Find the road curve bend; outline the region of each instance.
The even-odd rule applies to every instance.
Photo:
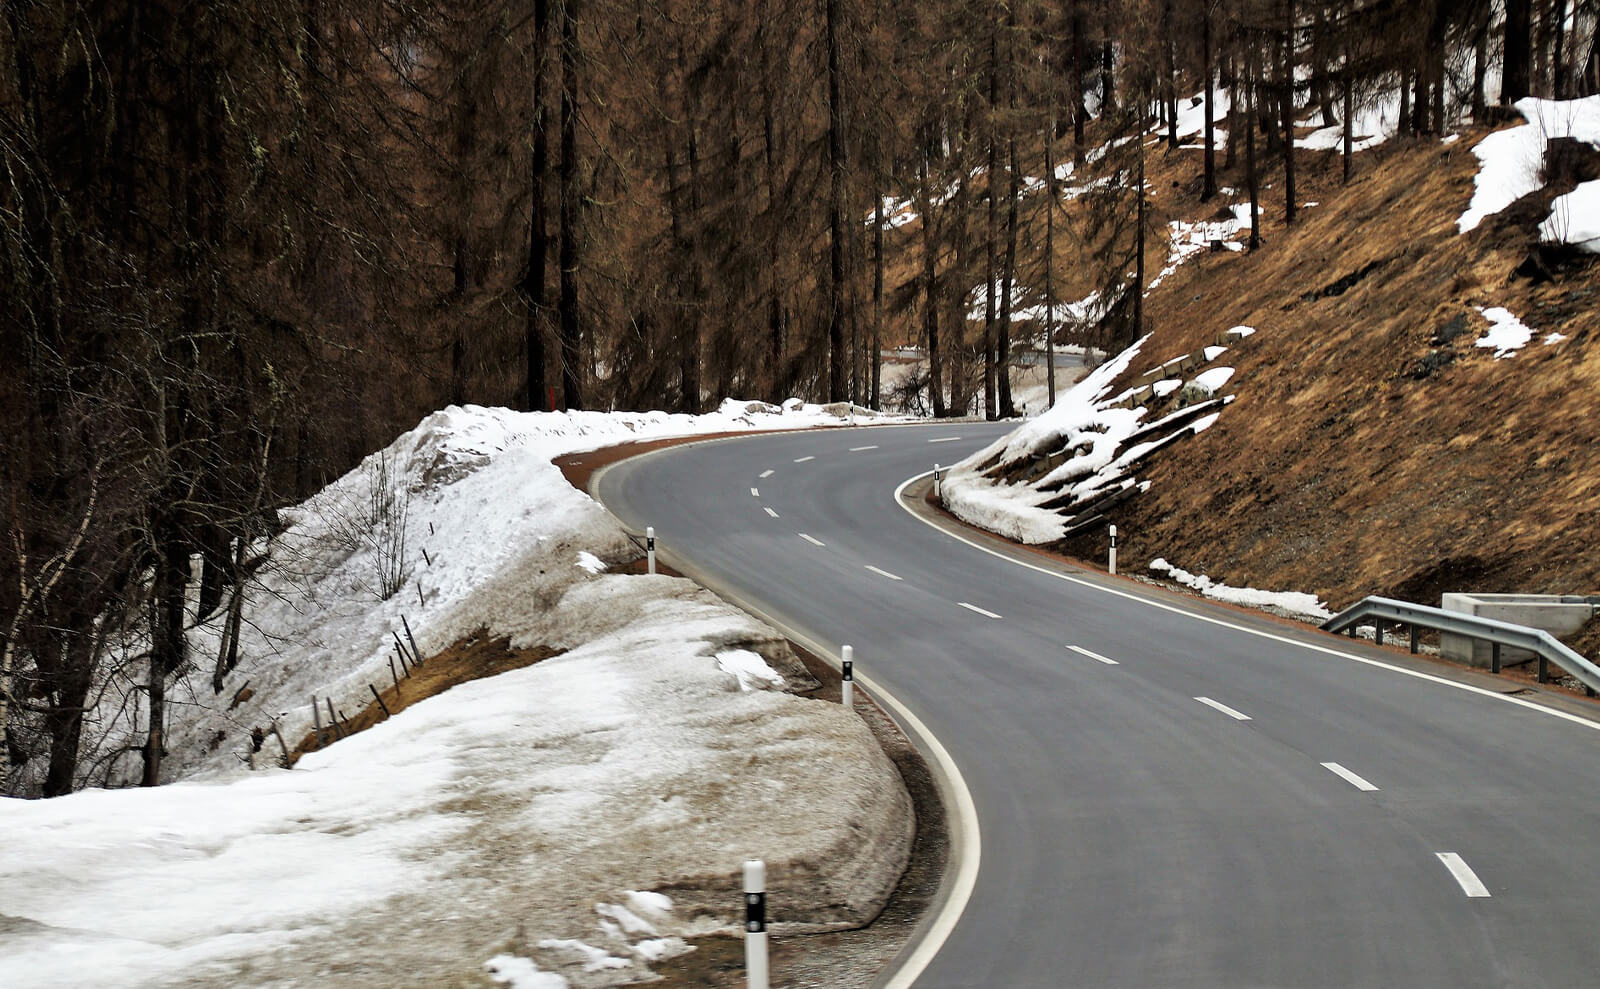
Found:
[[[967,857],[970,896],[955,894],[893,983],[922,987],[1581,986],[1599,982],[1594,926],[1600,907],[1599,725],[1515,696],[1396,665],[1394,654],[1067,568],[1026,564],[929,526],[899,505],[894,492],[905,479],[964,457],[1009,427],[949,423],[768,434],[673,447],[614,465],[595,478],[595,494],[629,526],[655,525],[660,545],[699,579],[833,657],[848,642],[869,685],[887,692],[926,754],[935,746],[968,791],[982,850]]]

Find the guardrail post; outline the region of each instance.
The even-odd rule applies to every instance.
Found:
[[[1541,652],[1538,657],[1538,682],[1543,684],[1548,682],[1548,658]]]
[[[1117,528],[1114,524],[1109,526],[1109,553],[1108,570],[1111,575],[1115,575],[1117,571]]]
[[[844,645],[841,650],[842,658],[841,703],[848,708],[853,708],[853,647],[849,645]]]
[[[1501,673],[1501,644],[1494,641],[1491,645],[1491,672],[1497,674]]]
[[[765,868],[763,860],[749,860],[744,863],[745,917],[745,954],[749,989],[769,989],[765,878]]]
[[[1417,654],[1419,650],[1420,638],[1420,627],[1414,623],[1410,627],[1410,653]]]
[[[657,573],[656,565],[655,532],[653,526],[647,526],[646,534],[648,573],[653,575]]]

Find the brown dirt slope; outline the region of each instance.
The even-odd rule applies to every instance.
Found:
[[[1142,565],[1157,556],[1232,584],[1316,592],[1336,608],[1373,592],[1434,604],[1442,590],[1588,593],[1600,590],[1600,421],[1593,412],[1600,389],[1600,269],[1591,257],[1543,257],[1540,279],[1515,274],[1536,246],[1536,227],[1553,195],[1571,188],[1570,179],[1532,196],[1467,235],[1457,236],[1454,220],[1470,201],[1477,162],[1470,150],[1483,131],[1451,144],[1398,142],[1359,159],[1358,176],[1342,188],[1337,155],[1301,153],[1301,200],[1317,201],[1290,230],[1282,223],[1281,185],[1263,191],[1265,247],[1253,254],[1208,254],[1171,277],[1149,300],[1153,336],[1126,377],[1198,348],[1237,323],[1257,327],[1253,345],[1234,352],[1236,401],[1212,429],[1159,455],[1145,471],[1153,489],[1117,511],[1125,561]],[[1536,331],[1533,343],[1507,360],[1473,345],[1488,323],[1472,307],[1506,306]],[[1194,194],[1195,162],[1185,153],[1153,177],[1169,213],[1192,217],[1206,215]],[[1099,555],[1096,542],[1061,546],[1075,556]],[[1540,342],[1552,330],[1570,338],[1555,347]]]

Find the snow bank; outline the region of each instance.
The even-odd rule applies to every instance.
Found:
[[[1165,574],[1175,582],[1199,591],[1203,596],[1221,601],[1282,612],[1293,616],[1322,622],[1334,615],[1315,595],[1301,592],[1273,592],[1247,588],[1238,588],[1214,581],[1207,576],[1194,574],[1172,565],[1162,558],[1155,558],[1147,569]]]
[[[1096,369],[1060,398],[1054,407],[951,468],[942,486],[945,507],[962,520],[1027,544],[1050,543],[1063,537],[1063,516],[1039,505],[1060,495],[1058,491],[1039,491],[1037,486],[996,484],[980,470],[995,460],[1007,465],[1043,446],[1082,443],[1091,449],[1084,457],[1071,459],[1045,481],[1065,480],[1055,475],[1075,464],[1088,475],[1077,479],[1079,485],[1093,484],[1099,472],[1111,466],[1121,443],[1138,425],[1146,410],[1108,407],[1103,400],[1116,377],[1126,370],[1145,340],[1140,341]]]
[[[1545,155],[1550,139],[1571,138],[1600,148],[1600,95],[1576,100],[1558,101],[1526,97],[1514,105],[1529,123],[1489,134],[1472,151],[1481,163],[1470,205],[1457,220],[1458,232],[1465,233],[1478,227],[1483,220],[1542,187]],[[1600,192],[1583,187],[1594,183],[1588,183],[1561,199],[1540,229],[1545,240],[1579,244],[1594,251],[1595,234],[1600,234]]]
[[[910,803],[897,774],[858,716],[781,691],[783,674],[805,675],[770,629],[682,579],[591,572],[637,555],[616,522],[562,477],[551,457],[628,438],[841,421],[815,406],[785,413],[738,402],[709,416],[533,414],[459,407],[433,414],[374,459],[289,513],[273,569],[249,596],[241,667],[214,699],[205,669],[179,684],[169,765],[192,779],[153,789],[91,790],[49,801],[0,800],[0,943],[8,987],[84,984],[462,984],[485,975],[516,985],[581,987],[647,978],[647,963],[682,948],[679,938],[737,926],[739,861],[764,857],[787,919],[803,926],[861,923],[881,906],[910,849]],[[307,731],[313,692],[352,712],[365,704],[366,684],[388,680],[387,649],[404,611],[425,654],[477,630],[570,651],[521,670],[461,685],[301,760],[293,770],[245,770],[248,729],[277,721],[291,741]],[[340,539],[375,482],[378,460],[407,501],[406,590],[386,600],[372,592],[372,546]],[[582,941],[616,960],[599,967],[529,939]],[[733,690],[717,656],[732,656],[770,689]],[[607,901],[648,920],[646,933],[596,910]],[[198,659],[215,647],[214,621],[191,635]],[[248,679],[256,695],[230,711],[231,690]]]

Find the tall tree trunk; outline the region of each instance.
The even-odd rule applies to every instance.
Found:
[[[829,372],[828,397],[831,402],[841,401],[845,395],[844,304],[844,175],[846,164],[839,30],[840,0],[825,0],[825,37],[828,81],[828,147],[830,182],[829,208],[830,246],[829,318]]]
[[[997,326],[997,368],[999,411],[1001,417],[1009,419],[1016,416],[1009,376],[1009,360],[1011,315],[1013,306],[1013,286],[1015,282],[1020,190],[1020,174],[1014,139],[1008,139],[1008,155],[1010,178],[1008,188],[1007,249],[1002,274],[1004,280]]]
[[[997,348],[995,284],[997,272],[998,208],[998,138],[995,118],[998,111],[998,24],[991,18],[988,100],[989,119],[985,129],[987,149],[985,253],[984,366],[985,394],[985,419],[993,421],[997,415]]]
[[[875,209],[873,231],[874,265],[873,270],[871,351],[869,405],[873,410],[881,410],[882,320],[884,281],[884,235],[885,219],[883,209],[884,194],[880,170],[874,193]]]
[[[577,172],[578,60],[578,21],[580,0],[564,0],[562,10],[561,64],[562,70],[561,106],[560,217],[560,268],[559,327],[562,364],[563,408],[577,411],[584,407],[580,372],[582,359],[578,275],[579,255],[578,236],[580,197]]]
[[[1143,316],[1146,281],[1145,272],[1146,227],[1148,222],[1146,190],[1146,153],[1143,135],[1147,126],[1143,108],[1148,106],[1148,93],[1143,93],[1140,105],[1137,160],[1136,192],[1135,267],[1132,302],[1131,337],[1126,343],[1130,345],[1143,334]]]
[[[767,320],[768,349],[773,385],[768,398],[777,405],[787,398],[787,377],[784,371],[783,309],[778,284],[779,241],[782,224],[778,222],[779,198],[775,142],[775,123],[770,90],[764,98],[764,132],[767,203],[770,231],[767,240],[768,270],[766,274],[768,287]]]
[[[1341,75],[1342,97],[1342,180],[1345,185],[1351,181],[1353,158],[1353,75],[1351,43],[1347,32],[1344,43],[1344,62]]]
[[[942,381],[942,353],[940,345],[938,311],[941,303],[937,275],[937,251],[933,227],[934,221],[928,161],[925,150],[919,164],[917,201],[921,215],[923,284],[924,288],[924,327],[929,365],[930,404],[935,418],[943,418],[946,412]]]
[[[1244,119],[1251,122],[1246,128],[1245,138],[1247,183],[1250,201],[1250,234],[1248,242],[1248,249],[1253,252],[1260,247],[1259,188],[1259,177],[1256,158],[1254,117],[1256,85],[1254,72],[1250,79],[1243,83],[1246,94],[1247,107]]]
[[[1045,344],[1047,363],[1047,408],[1054,408],[1056,389],[1054,358],[1054,336],[1055,332],[1053,271],[1055,262],[1054,249],[1054,217],[1058,194],[1054,171],[1052,132],[1047,131],[1044,143],[1045,175],[1046,188],[1045,205],[1044,285],[1045,307]]]
[[[1294,76],[1296,65],[1296,11],[1294,0],[1285,0],[1285,12],[1283,46],[1282,79],[1280,93],[1282,120],[1285,185],[1285,223],[1290,226],[1295,222],[1297,214],[1295,179],[1295,83]]]
[[[528,260],[520,289],[525,311],[524,331],[526,367],[525,373],[524,408],[528,411],[549,411],[544,323],[546,319],[546,269],[548,250],[546,187],[549,154],[544,92],[549,41],[549,0],[534,0],[533,82],[532,151],[530,166],[530,213],[528,243]]]
[[[1163,60],[1162,73],[1163,87],[1162,96],[1167,128],[1167,139],[1169,150],[1176,151],[1179,147],[1177,128],[1177,118],[1176,65],[1173,14],[1173,0],[1164,0],[1162,11],[1162,54]]]
[[[1530,62],[1531,54],[1531,7],[1533,0],[1506,0],[1506,17],[1504,29],[1504,49],[1501,104],[1508,105],[1531,94]]]
[[[1071,0],[1071,52],[1073,132],[1073,161],[1076,168],[1084,165],[1086,109],[1084,100],[1082,55],[1084,40],[1084,17],[1082,9],[1082,0]]]
[[[1212,17],[1210,0],[1205,0],[1202,12],[1202,69],[1204,76],[1204,176],[1201,202],[1207,202],[1217,195],[1214,123],[1215,116],[1214,97],[1215,84],[1212,57]]]
[[[1490,23],[1490,16],[1487,11],[1482,14],[1474,35],[1474,59],[1472,105],[1472,119],[1474,124],[1481,125],[1486,121],[1487,109],[1485,88],[1489,57],[1488,46]]]
[[[1559,100],[1568,98],[1569,88],[1569,74],[1567,66],[1566,37],[1567,0],[1554,0],[1554,34],[1552,60],[1552,89],[1553,97]]]

